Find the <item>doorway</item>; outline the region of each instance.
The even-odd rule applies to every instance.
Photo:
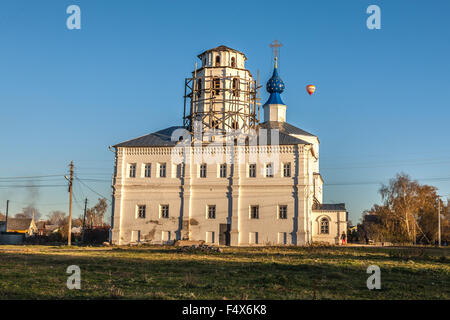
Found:
[[[229,246],[230,244],[230,224],[220,224],[219,227],[219,245],[225,245]]]

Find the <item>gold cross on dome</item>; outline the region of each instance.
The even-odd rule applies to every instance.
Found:
[[[274,40],[274,42],[269,45],[271,46],[269,47],[274,48],[275,58],[277,58],[277,54],[278,50],[277,49],[283,46],[282,45],[282,44],[276,40]]]

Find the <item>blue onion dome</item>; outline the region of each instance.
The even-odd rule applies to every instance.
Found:
[[[280,77],[279,76],[277,70],[277,68],[274,68],[273,74],[271,78],[268,81],[266,85],[266,90],[270,93],[281,93],[284,91],[285,87],[284,83]]]
[[[281,98],[280,94],[284,91],[285,87],[284,83],[280,77],[279,77],[277,69],[277,62],[275,59],[275,65],[272,77],[269,79],[266,85],[266,89],[270,94],[270,96],[268,100],[265,104],[265,105],[274,104],[281,104],[285,105]]]

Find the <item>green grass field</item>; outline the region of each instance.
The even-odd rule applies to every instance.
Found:
[[[176,248],[167,246],[113,247],[6,246],[0,246],[0,299],[450,299],[450,278],[449,249],[428,248],[424,249],[345,247],[296,247],[224,248],[223,253],[206,253],[202,252],[186,253],[177,252]],[[369,265],[378,265],[381,269],[381,290],[368,290],[366,286],[367,275],[366,270]],[[78,265],[81,269],[81,290],[69,290],[66,286],[68,275],[65,271],[69,265]]]

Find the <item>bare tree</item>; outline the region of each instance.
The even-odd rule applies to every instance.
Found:
[[[433,243],[437,235],[437,222],[438,200],[441,201],[441,209],[444,205],[437,195],[437,188],[427,185],[420,185],[417,181],[413,181],[407,174],[400,173],[386,185],[382,186],[379,191],[383,200],[383,205],[374,205],[371,209],[364,212],[363,221],[364,230],[374,241],[413,242],[419,241],[425,243]],[[444,218],[448,220],[448,213]]]
[[[64,222],[66,219],[66,213],[61,211],[54,211],[49,214],[49,218],[48,220],[50,224],[55,225],[61,226]]]
[[[87,209],[86,214],[86,226],[92,227],[97,226],[103,226],[103,222],[104,216],[107,210],[108,206],[106,198],[101,198],[97,199],[99,200],[97,204],[93,207],[89,209]]]

